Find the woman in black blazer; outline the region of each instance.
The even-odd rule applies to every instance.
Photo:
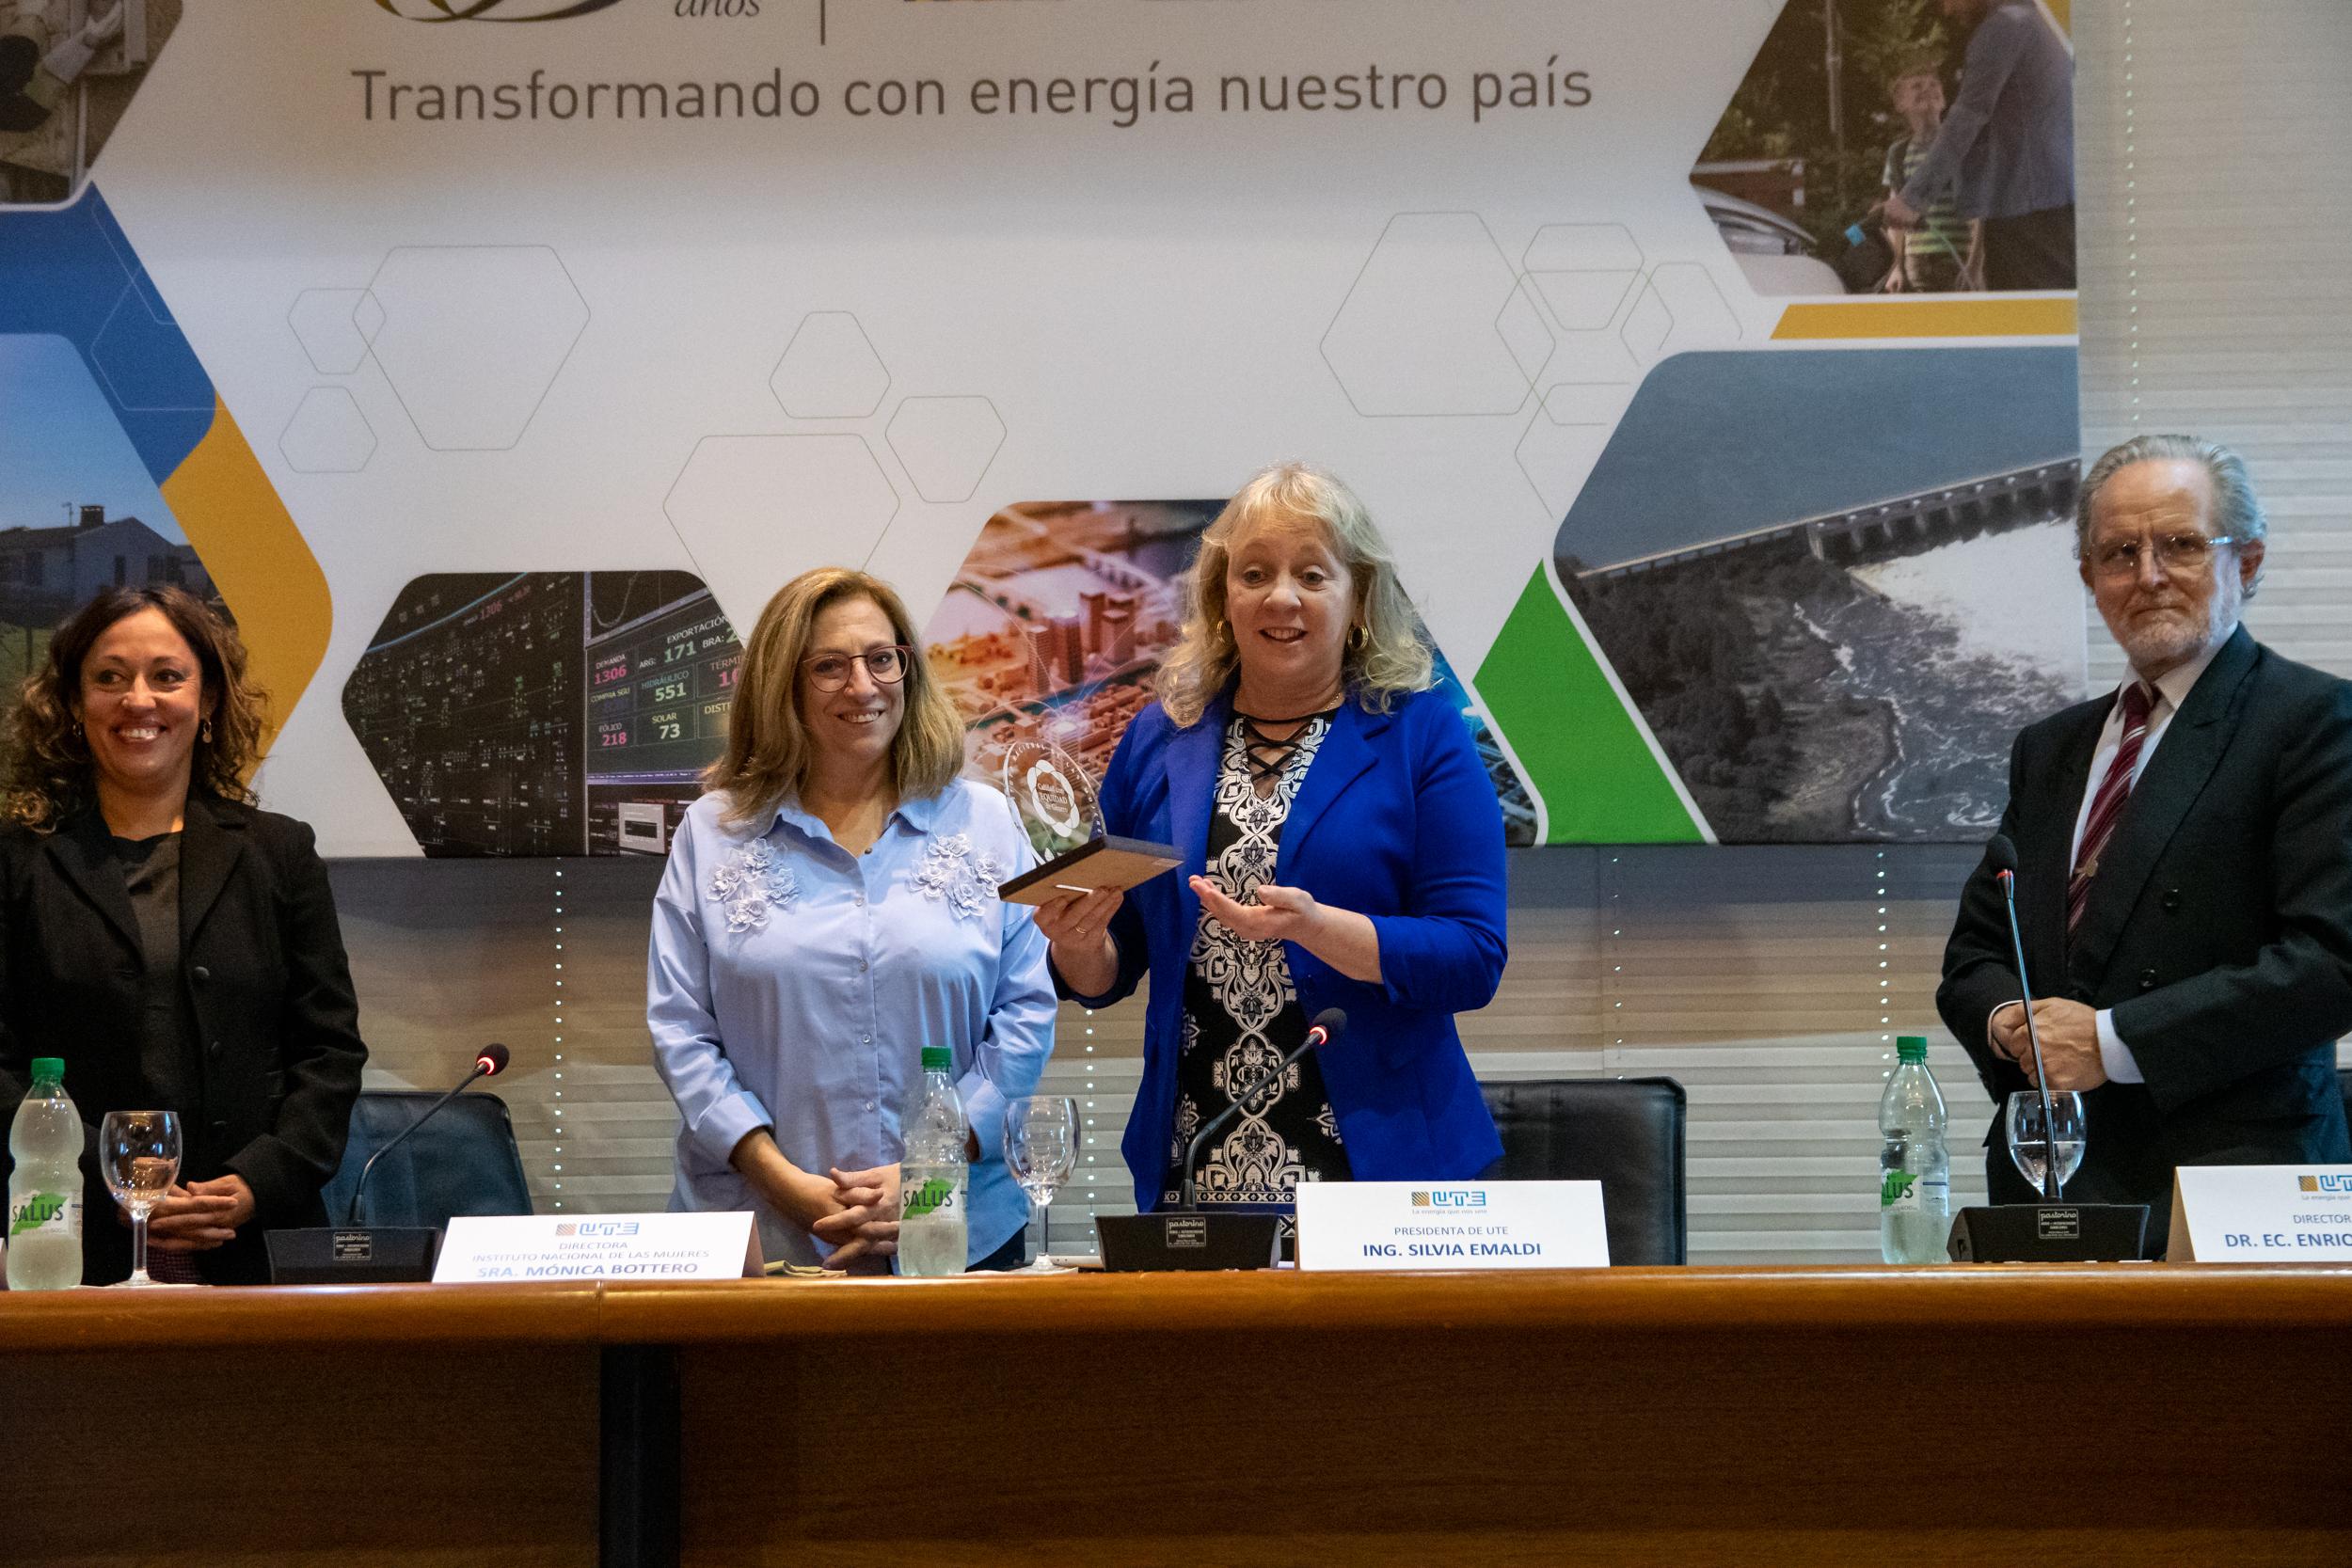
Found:
[[[264,717],[237,634],[216,614],[178,588],[119,587],[103,591],[56,632],[10,720],[0,845],[0,1126],[12,1119],[35,1057],[63,1058],[66,1087],[85,1122],[84,1282],[108,1284],[129,1275],[129,1234],[96,1169],[97,1125],[110,1109],[168,1109],[181,1117],[184,1152],[180,1182],[150,1222],[150,1271],[157,1277],[227,1284],[265,1283],[264,1229],[326,1222],[318,1193],[339,1164],[366,1053],[327,878],[306,824],[257,809],[245,779],[257,760]]]

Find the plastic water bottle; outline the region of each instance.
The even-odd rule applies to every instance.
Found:
[[[85,1139],[78,1112],[62,1086],[63,1062],[56,1058],[38,1058],[31,1063],[31,1087],[21,1103],[10,1131],[9,1148],[14,1164],[8,1185],[6,1278],[10,1290],[63,1290],[79,1286],[82,1278],[83,1181],[79,1164]]]
[[[1947,1118],[1944,1101],[1927,1064],[1927,1038],[1905,1035],[1898,1039],[1899,1065],[1890,1078],[1881,1102],[1879,1121],[1883,1136],[1880,1204],[1883,1259],[1889,1263],[1928,1263],[1945,1260],[1949,1225],[1948,1157],[1946,1137]]]
[[[952,1056],[946,1048],[927,1047],[922,1050],[923,1089],[916,1110],[904,1128],[898,1271],[904,1275],[941,1276],[963,1274],[967,1261],[968,1168],[965,1151],[966,1122],[951,1075]]]

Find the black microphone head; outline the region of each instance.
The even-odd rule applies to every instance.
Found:
[[[1323,1010],[1311,1022],[1310,1037],[1320,1036],[1319,1044],[1328,1045],[1345,1032],[1349,1021],[1343,1009],[1333,1006]]]
[[[502,1044],[494,1042],[485,1046],[476,1054],[475,1065],[484,1076],[495,1076],[506,1068],[510,1059],[508,1048]]]
[[[2005,872],[2014,874],[2019,866],[2016,847],[2008,835],[1996,832],[1989,842],[1986,848],[1987,860],[1996,873]]]

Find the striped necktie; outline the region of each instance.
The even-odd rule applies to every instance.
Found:
[[[2122,694],[2122,734],[2119,747],[2100,785],[2086,821],[2068,887],[2068,930],[2070,938],[2080,923],[2102,856],[2118,824],[2130,797],[2134,770],[2143,746],[2154,700],[2145,683],[2135,681]]]

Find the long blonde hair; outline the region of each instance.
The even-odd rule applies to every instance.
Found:
[[[734,828],[750,824],[802,790],[814,760],[814,745],[797,709],[798,677],[820,613],[844,599],[867,598],[889,618],[896,640],[911,649],[902,687],[903,713],[891,751],[895,786],[902,799],[934,797],[952,781],[963,766],[963,730],[954,705],[934,678],[905,605],[888,583],[848,567],[823,567],[803,573],[771,597],[744,648],[729,715],[726,750],[701,776],[706,790],[722,793],[728,799],[723,819]]]
[[[1293,461],[1263,469],[1246,483],[1201,536],[1200,551],[1186,578],[1185,612],[1180,641],[1160,666],[1156,693],[1163,708],[1179,726],[1192,725],[1234,677],[1240,656],[1227,616],[1226,578],[1234,545],[1263,525],[1309,525],[1322,533],[1350,574],[1355,592],[1352,622],[1343,657],[1343,675],[1352,696],[1369,709],[1386,712],[1398,694],[1427,689],[1433,683],[1433,657],[1413,608],[1398,581],[1391,554],[1359,499],[1335,476]]]

